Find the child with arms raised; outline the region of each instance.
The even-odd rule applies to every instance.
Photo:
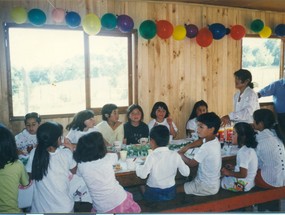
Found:
[[[63,128],[60,124],[53,122],[46,122],[39,126],[37,134],[38,144],[37,149],[32,151],[30,158],[26,167],[28,172],[31,172],[31,175],[35,182],[34,193],[31,212],[36,213],[66,213],[73,212],[74,202],[72,196],[69,195],[70,185],[70,172],[74,174],[76,173],[76,163],[72,157],[72,152],[66,148],[60,148]]]
[[[140,138],[148,138],[149,134],[149,130],[147,125],[142,121],[144,117],[144,114],[142,109],[141,106],[137,105],[138,104],[133,104],[128,108],[127,113],[128,123],[127,121],[124,125],[124,141],[127,145],[131,144],[135,144],[139,143]]]
[[[81,176],[85,182],[87,186],[93,202],[92,212],[101,213],[139,213],[141,210],[137,203],[133,199],[131,193],[125,191],[123,187],[119,184],[115,177],[115,174],[113,169],[113,165],[117,163],[118,157],[116,153],[107,153],[107,149],[102,136],[100,132],[92,132],[80,138],[77,147],[76,151],[74,153],[74,158],[78,163],[78,167],[77,174]]]
[[[220,185],[221,154],[221,147],[216,135],[220,126],[221,122],[220,118],[214,113],[210,112],[211,113],[204,113],[197,117],[197,132],[200,138],[202,144],[192,160],[184,155],[185,151],[180,149],[179,153],[184,161],[189,167],[193,167],[199,165],[198,167],[197,176],[193,179],[195,180],[185,183],[182,189],[186,194],[192,194],[200,196],[214,195],[219,191]]]
[[[256,147],[257,143],[255,139],[255,133],[251,125],[247,123],[242,122],[235,124],[233,132],[232,144],[238,144],[239,150],[237,154],[235,167],[229,164],[222,168],[221,172],[224,177],[222,178],[221,183],[221,188],[237,192],[242,191],[247,191],[251,190],[254,186],[254,181],[256,174],[258,165],[258,161],[256,153],[254,149]]]
[[[0,126],[0,213],[19,213],[22,211],[18,207],[18,187],[20,184],[26,186],[29,184],[29,178],[27,173],[22,162],[18,160],[17,149],[15,139],[12,133],[8,129],[3,126]]]
[[[208,107],[207,103],[203,100],[197,101],[194,105],[193,109],[189,118],[186,125],[186,131],[187,137],[194,138],[192,139],[196,140],[199,138],[197,132],[197,117],[202,114],[208,112]]]
[[[151,130],[154,126],[158,125],[162,125],[166,126],[169,130],[170,134],[170,141],[174,138],[176,137],[178,130],[175,124],[170,116],[170,113],[167,106],[164,102],[158,101],[160,102],[156,102],[153,107],[150,115],[153,120],[151,120],[148,124],[149,130]]]
[[[190,170],[188,166],[184,163],[180,156],[177,152],[169,150],[167,146],[169,142],[169,131],[167,127],[163,125],[157,125],[152,128],[150,132],[150,145],[153,151],[150,155],[148,155],[144,164],[144,165],[136,167],[136,173],[139,178],[145,179],[149,175],[147,180],[146,187],[144,194],[144,198],[149,201],[157,201],[170,200],[175,198],[176,194],[175,177],[178,169],[180,173],[184,176],[188,176],[190,174]]]

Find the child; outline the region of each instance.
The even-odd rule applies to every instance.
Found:
[[[26,113],[24,120],[25,125],[25,129],[21,132],[15,136],[17,146],[19,155],[28,155],[33,148],[36,147],[37,143],[36,133],[39,126],[41,122],[41,119],[38,113],[34,112],[32,112],[27,114]]]
[[[191,114],[186,125],[186,131],[187,137],[192,138],[195,140],[196,140],[199,138],[197,132],[197,123],[196,118],[200,115],[204,113],[208,112],[208,106],[206,102],[203,100],[201,100],[195,103]]]
[[[221,123],[220,118],[213,112],[208,113],[204,113],[197,117],[197,132],[202,141],[202,145],[192,159],[190,159],[184,155],[184,151],[178,151],[184,161],[189,167],[193,167],[199,165],[198,168],[197,175],[193,181],[188,182],[184,184],[183,191],[187,194],[192,194],[200,196],[214,195],[219,191],[220,185],[221,154],[221,149],[219,141],[216,136]]]
[[[127,113],[128,123],[127,121],[124,125],[124,141],[127,145],[131,144],[135,144],[139,143],[140,138],[148,138],[149,134],[149,130],[147,124],[146,124],[143,122],[144,114],[142,109],[141,106],[137,105],[138,104],[133,104],[128,108]]]
[[[66,126],[66,129],[70,131],[69,132],[66,137],[71,143],[76,144],[78,143],[79,138],[85,134],[95,131],[97,131],[95,124],[94,112],[91,110],[84,110],[79,112],[74,116],[74,117],[71,123]]]
[[[69,182],[70,172],[74,174],[76,173],[76,163],[72,157],[72,153],[69,149],[63,148],[65,149],[60,148],[63,127],[59,124],[54,122],[46,122],[39,126],[37,133],[38,145],[34,151],[32,151],[30,158],[26,167],[28,171],[32,170],[31,175],[35,182],[34,193],[31,211],[33,213],[66,213],[73,212],[74,203],[73,199],[69,194],[70,187]]]
[[[103,121],[101,122],[96,126],[99,132],[102,134],[107,146],[113,146],[113,145],[115,141],[123,141],[124,135],[124,128],[123,123],[119,121],[119,116],[118,107],[114,104],[105,104],[102,109],[102,119]]]
[[[236,166],[234,167],[228,163],[225,168],[222,168],[221,172],[223,176],[221,183],[221,187],[224,189],[236,192],[240,192],[247,191],[251,190],[254,186],[254,181],[256,174],[258,165],[258,161],[256,153],[254,149],[257,145],[255,138],[255,133],[251,125],[247,123],[242,122],[235,124],[233,132],[232,140],[232,144],[238,144],[239,150],[237,153],[236,162]]]
[[[171,117],[167,106],[165,103],[160,101],[161,102],[156,102],[153,107],[150,115],[153,120],[151,120],[148,124],[149,130],[151,130],[154,126],[158,125],[162,125],[166,126],[169,130],[170,134],[170,141],[174,138],[176,137],[178,130]]]
[[[183,161],[177,152],[169,150],[167,146],[169,141],[169,131],[167,127],[162,125],[157,125],[152,128],[150,132],[150,145],[153,152],[147,156],[146,160],[143,166],[138,166],[136,169],[136,173],[139,178],[145,179],[149,175],[147,182],[146,188],[144,194],[144,198],[149,201],[161,201],[174,199],[176,195],[175,177],[178,169],[180,173],[184,176],[188,176],[190,173],[190,169]]]
[[[258,132],[256,136],[256,139],[258,143],[256,150],[257,155],[258,159],[258,170],[257,175],[255,181],[256,185],[263,188],[267,188],[280,187],[285,186],[285,161],[284,157],[285,153],[284,146],[284,138],[281,133],[279,125],[276,123],[274,114],[271,110],[267,109],[261,109],[255,111],[253,115],[254,121],[254,127]]]
[[[29,184],[29,178],[23,164],[18,160],[17,149],[15,139],[12,133],[8,129],[3,126],[0,126],[0,213],[19,213],[22,211],[18,207],[18,188],[19,184],[26,186]]]
[[[98,132],[93,132],[86,135],[82,136],[79,140],[76,151],[74,153],[74,158],[78,163],[78,167],[77,174],[82,177],[85,182],[87,186],[93,202],[93,207],[91,212],[100,213],[139,213],[141,210],[139,206],[133,199],[131,193],[125,191],[123,187],[119,184],[115,177],[115,174],[112,166],[118,162],[118,157],[116,153],[107,153],[106,145],[104,144],[104,140],[102,134]]]

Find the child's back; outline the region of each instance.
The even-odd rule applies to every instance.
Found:
[[[175,185],[175,177],[177,173],[177,168],[183,176],[187,176],[190,174],[190,170],[188,166],[184,163],[180,156],[177,152],[169,150],[168,147],[159,147],[154,150],[147,158],[143,166],[138,166],[136,170],[136,175],[142,178],[146,178],[149,173],[149,177],[146,184],[150,187],[154,187],[163,189],[171,187]]]

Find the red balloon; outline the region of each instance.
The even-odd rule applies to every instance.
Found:
[[[243,26],[239,25],[236,25],[232,26],[232,27],[230,31],[230,36],[235,40],[239,40],[243,38],[245,36],[246,32],[245,28]]]
[[[157,35],[162,39],[167,39],[172,36],[173,31],[173,29],[174,31],[173,26],[169,21],[165,20],[160,20],[156,22],[157,31]]]
[[[213,35],[211,31],[207,28],[203,28],[201,29],[200,29],[196,37],[196,42],[202,47],[207,47],[212,43],[213,39]]]

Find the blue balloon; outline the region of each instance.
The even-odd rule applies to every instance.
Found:
[[[69,11],[71,12],[67,12],[65,18],[65,20],[68,26],[72,28],[75,28],[79,26],[81,22],[81,18],[79,14],[73,11]]]
[[[224,37],[227,32],[227,31],[224,25],[223,25],[219,23],[213,23],[215,24],[211,24],[209,27],[210,32],[211,31],[213,35],[213,39],[218,40]]]
[[[285,24],[280,24],[276,26],[275,29],[275,33],[276,35],[281,37],[284,36],[285,36]]]
[[[44,12],[42,10],[34,8],[35,9],[31,9],[28,13],[28,20],[34,25],[39,26],[43,25],[46,21],[46,16]]]

